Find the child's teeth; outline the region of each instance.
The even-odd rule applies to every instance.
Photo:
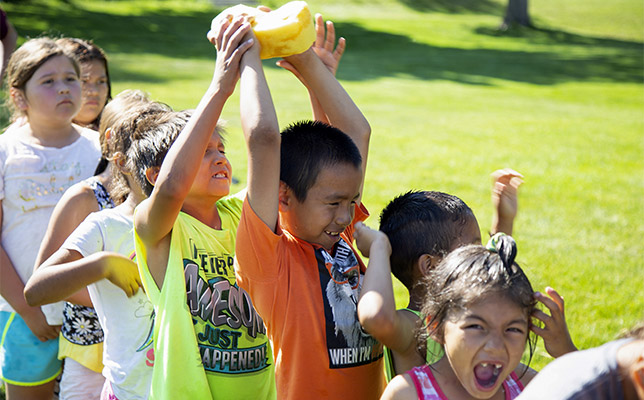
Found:
[[[481,366],[485,368],[486,367],[488,366],[488,363],[481,363]]]

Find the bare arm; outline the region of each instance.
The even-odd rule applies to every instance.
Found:
[[[388,238],[383,232],[374,230],[359,222],[356,226],[354,236],[358,247],[364,255],[369,257],[369,263],[365,276],[357,308],[358,316],[361,324],[366,331],[392,350],[404,354],[410,351],[415,351],[414,325],[410,319],[401,317],[396,308],[390,264],[391,248]]]
[[[338,39],[337,46],[335,46],[335,28],[332,21],[324,21],[322,15],[318,13],[315,17],[316,38],[313,49],[321,60],[332,73],[335,76],[341,58],[346,48],[346,40],[342,37]],[[317,98],[297,71],[290,63],[284,60],[278,60],[277,65],[290,71],[307,87],[313,113],[313,118],[318,121],[329,123],[329,120]]]
[[[85,183],[81,182],[74,185],[66,191],[56,205],[52,214],[35,263],[35,269],[39,268],[40,265],[59,249],[67,238],[80,224],[90,213],[99,211],[99,207],[93,192]]]
[[[515,219],[518,211],[518,188],[523,182],[521,174],[509,168],[493,171],[492,176],[494,181],[492,192],[492,200],[495,210],[491,230],[491,234],[502,232],[508,235],[512,235],[514,219]]]
[[[278,123],[270,92],[266,81],[259,56],[260,47],[258,41],[244,54],[241,64],[240,93],[240,111],[242,127],[248,150],[248,201],[254,211],[266,225],[274,231],[276,227],[278,215],[278,197],[280,174],[280,145],[281,141]]]
[[[62,248],[52,255],[32,276],[25,287],[24,294],[26,301],[33,306],[47,304],[65,299],[84,288],[88,285],[103,279],[108,279],[125,291],[127,296],[132,296],[137,292],[141,284],[136,263],[117,253],[101,251],[84,258],[78,251]]]
[[[371,129],[367,120],[348,94],[337,80],[315,53],[314,49],[310,48],[303,53],[286,58],[285,60],[292,64],[301,75],[306,84],[318,99],[330,123],[351,137],[358,148],[362,157],[363,185],[364,180]]]
[[[27,304],[23,294],[24,284],[15,269],[4,248],[0,244],[0,294],[23,319],[33,333],[39,340],[44,341],[58,337],[59,328],[51,326],[47,323],[44,315],[39,307],[32,307]],[[0,228],[2,225],[2,203],[0,200]]]
[[[197,174],[208,143],[214,131],[225,102],[234,90],[239,72],[239,60],[250,44],[241,40],[251,27],[241,19],[235,19],[226,29],[222,29],[217,37],[210,38],[218,48],[215,72],[211,83],[187,125],[178,137],[165,158],[159,173],[151,196],[140,204],[135,215],[135,224],[138,235],[149,249],[148,256],[160,250],[164,253],[160,259],[167,259],[169,235]],[[161,288],[164,280],[167,262],[152,262],[148,259],[148,265],[158,287]]]

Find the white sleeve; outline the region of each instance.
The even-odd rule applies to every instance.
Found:
[[[84,257],[86,257],[97,252],[105,250],[105,243],[100,216],[100,212],[96,212],[90,214],[72,233],[65,241],[61,247],[64,248],[77,251]]]

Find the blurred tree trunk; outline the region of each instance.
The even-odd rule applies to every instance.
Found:
[[[533,27],[531,20],[529,16],[528,7],[528,0],[508,0],[508,4],[504,18],[500,29],[509,29],[514,26],[519,25],[527,27]]]

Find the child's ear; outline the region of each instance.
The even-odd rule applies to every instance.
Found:
[[[430,323],[430,326],[428,326],[429,336],[430,338],[441,345],[444,345],[444,340],[443,336],[439,331],[438,327],[438,323],[439,322],[435,321]]]
[[[288,210],[290,205],[293,200],[293,194],[291,190],[286,183],[280,180],[279,193],[278,197],[279,201],[279,210],[283,212]]]
[[[155,166],[147,169],[146,168],[145,175],[147,180],[150,184],[154,186],[158,177],[159,172],[161,167]]]
[[[23,92],[19,89],[11,86],[10,91],[10,95],[13,101],[16,105],[21,111],[26,111],[28,108],[28,102],[27,102]]]
[[[438,263],[438,258],[429,254],[424,253],[417,259],[416,265],[422,276],[426,276]]]
[[[125,169],[126,160],[125,155],[121,152],[114,152],[112,155],[111,160],[114,164],[122,173],[126,174],[128,173]]]

